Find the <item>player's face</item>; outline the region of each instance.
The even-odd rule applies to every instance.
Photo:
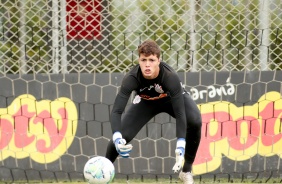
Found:
[[[159,67],[160,61],[160,59],[155,55],[145,56],[144,54],[140,54],[139,60],[139,64],[144,78],[149,79],[153,79],[157,77],[159,73],[160,69]]]

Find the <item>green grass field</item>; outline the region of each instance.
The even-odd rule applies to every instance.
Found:
[[[242,184],[240,183],[247,184],[252,184],[256,183],[263,184],[282,183],[282,177],[277,177],[279,178],[254,178],[246,179],[246,178],[243,180],[239,178],[233,178],[228,180],[227,178],[219,178],[215,180],[211,178],[204,178],[200,180],[199,178],[194,178],[195,182],[195,184],[213,184],[217,183],[224,184]],[[114,179],[114,181],[110,184],[169,184],[167,183],[174,184],[183,184],[179,179],[175,178],[158,178],[158,180],[154,179],[144,178],[143,180],[139,179],[132,179],[126,180],[128,179],[123,179],[117,178],[119,179]],[[88,184],[87,182],[81,181],[72,181],[74,182],[65,181],[51,182],[53,181],[47,182],[38,182],[34,181],[24,182],[4,182],[0,180],[0,183],[11,184],[17,184],[15,183],[24,184],[22,183],[29,184]]]
[[[195,180],[195,184],[213,184],[217,183],[224,184],[243,184],[241,183],[248,184],[253,184],[255,183],[264,184],[281,183],[281,179],[275,180],[268,180],[266,183],[265,180],[251,181],[253,180],[244,180],[242,183],[239,179],[237,180],[233,180],[228,182],[226,179],[226,181],[222,180],[218,181],[209,180],[201,181]],[[163,179],[159,179],[158,181],[154,180],[147,179],[143,181],[137,180],[116,180],[110,184],[169,184],[167,183],[176,184],[183,184],[180,180],[174,179],[175,180]],[[57,183],[38,183],[41,184],[89,184],[86,182],[59,182]]]
[[[128,180],[130,181],[118,182],[114,182],[110,184],[169,184],[167,183],[176,184],[182,184],[182,182],[178,181],[172,182],[168,181],[164,181],[156,182],[157,181],[149,182],[144,182],[132,181]],[[85,182],[68,182],[70,183],[60,182],[62,183],[58,182],[60,183],[37,183],[40,184],[89,184]],[[217,183],[224,184],[231,184],[229,183],[219,182],[215,182],[209,181],[211,182],[195,182],[195,184],[213,184]],[[262,184],[273,184],[270,182],[264,183],[258,182],[254,182],[246,183],[248,182],[243,182],[243,183],[244,184],[253,184],[257,183]],[[234,182],[236,183],[233,183],[232,184],[238,184],[242,184],[242,183],[238,182]],[[274,183],[276,183],[275,181]]]
[[[213,181],[215,180],[211,179],[207,179],[207,178],[203,180],[195,179],[195,184],[213,184],[217,183],[224,184],[252,184],[256,183],[263,184],[282,183],[282,178],[273,178],[268,180],[267,178],[262,178],[254,180],[255,179],[244,179],[242,182],[242,179],[233,179],[229,181],[227,180],[229,179],[220,178],[220,180]],[[145,180],[135,179],[130,180],[122,179],[116,179],[110,184],[169,184],[167,183],[174,184],[183,184],[181,181],[176,178],[168,179],[170,178],[160,178],[156,181],[155,179],[143,179]],[[37,182],[31,182],[29,183],[44,184],[89,184],[86,182],[81,181],[77,182],[69,182],[64,181],[60,182],[51,182],[47,183]]]

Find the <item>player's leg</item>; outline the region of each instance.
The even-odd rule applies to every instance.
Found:
[[[187,124],[186,137],[185,161],[183,168],[184,173],[185,172],[190,172],[192,169],[192,165],[195,159],[198,148],[200,143],[201,135],[201,128],[202,124],[201,115],[199,110],[196,104],[190,96],[189,94],[185,93],[184,96],[184,101],[186,117]],[[174,113],[171,104],[168,106],[162,106],[162,107],[166,113],[170,114],[171,116],[175,118],[175,114]]]
[[[129,143],[137,134],[148,121],[156,115],[157,111],[157,107],[155,107],[154,103],[148,102],[150,101],[141,100],[141,102],[137,104],[131,104],[130,106],[125,112],[121,122],[122,124],[122,128],[121,132],[124,139]],[[106,155],[105,157],[114,162],[118,156],[115,146],[112,140],[111,139],[108,145]]]
[[[184,99],[186,118],[187,123],[186,138],[186,145],[184,159],[185,159],[184,164],[182,170],[179,175],[179,177],[184,183],[185,184],[193,184],[194,182],[192,172],[191,174],[192,169],[192,165],[195,159],[198,148],[200,143],[201,135],[201,128],[202,124],[201,115],[199,110],[196,104],[192,99],[189,94],[184,93]],[[164,106],[166,112],[172,116],[173,117],[175,117],[172,106],[171,105],[169,106]]]
[[[195,159],[198,148],[200,143],[201,135],[201,130],[202,124],[201,115],[199,110],[196,104],[188,94],[184,94],[185,107],[187,124],[186,139],[186,145],[184,157],[184,164],[182,170],[179,174],[179,178],[183,181],[184,184],[194,184],[194,181],[192,173],[192,165]]]
[[[183,168],[183,172],[191,172],[192,170],[192,165],[195,159],[198,148],[200,143],[201,135],[201,131],[202,123],[201,114],[198,107],[189,94],[184,94],[184,99],[186,115],[187,124],[186,139],[185,160]]]

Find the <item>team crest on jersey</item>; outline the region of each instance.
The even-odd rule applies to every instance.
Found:
[[[155,84],[155,91],[159,93],[164,93],[163,89],[162,88],[159,84]]]
[[[133,104],[137,104],[141,101],[141,97],[138,95],[136,95],[133,101]]]

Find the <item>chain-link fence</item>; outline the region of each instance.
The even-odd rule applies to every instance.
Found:
[[[0,0],[0,126],[0,146],[1,150],[0,181],[5,183],[18,181],[28,183],[32,181],[51,182],[83,180],[83,166],[91,156],[105,154],[107,141],[111,138],[109,115],[122,78],[132,65],[138,62],[137,46],[146,39],[155,39],[162,49],[161,59],[177,69],[187,90],[198,105],[203,118],[203,137],[193,170],[200,182],[212,178],[218,183],[222,177],[232,183],[234,178],[240,178],[242,183],[248,180],[261,183],[262,179],[281,183],[281,92],[282,76],[280,71],[282,67],[282,0],[277,0]],[[175,161],[174,153],[175,143],[174,128],[175,120],[166,114],[160,114],[150,121],[139,133],[133,141],[134,148],[130,159],[123,160],[119,157],[115,163],[119,177],[142,178],[160,178],[169,176],[171,184],[176,174],[172,175],[172,168]],[[62,141],[62,146],[51,145],[48,153],[40,152],[41,148],[47,147],[52,138]],[[59,129],[61,122],[68,123],[69,129]],[[59,117],[58,107],[63,111]]]
[[[145,39],[155,39],[162,49],[162,60],[170,64],[179,71],[207,71],[276,70],[281,70],[282,16],[282,2],[278,0],[164,0],[157,1],[149,0],[60,0],[1,0],[0,13],[0,73],[69,73],[84,72],[88,73],[99,72],[125,72],[138,60],[137,47]]]

